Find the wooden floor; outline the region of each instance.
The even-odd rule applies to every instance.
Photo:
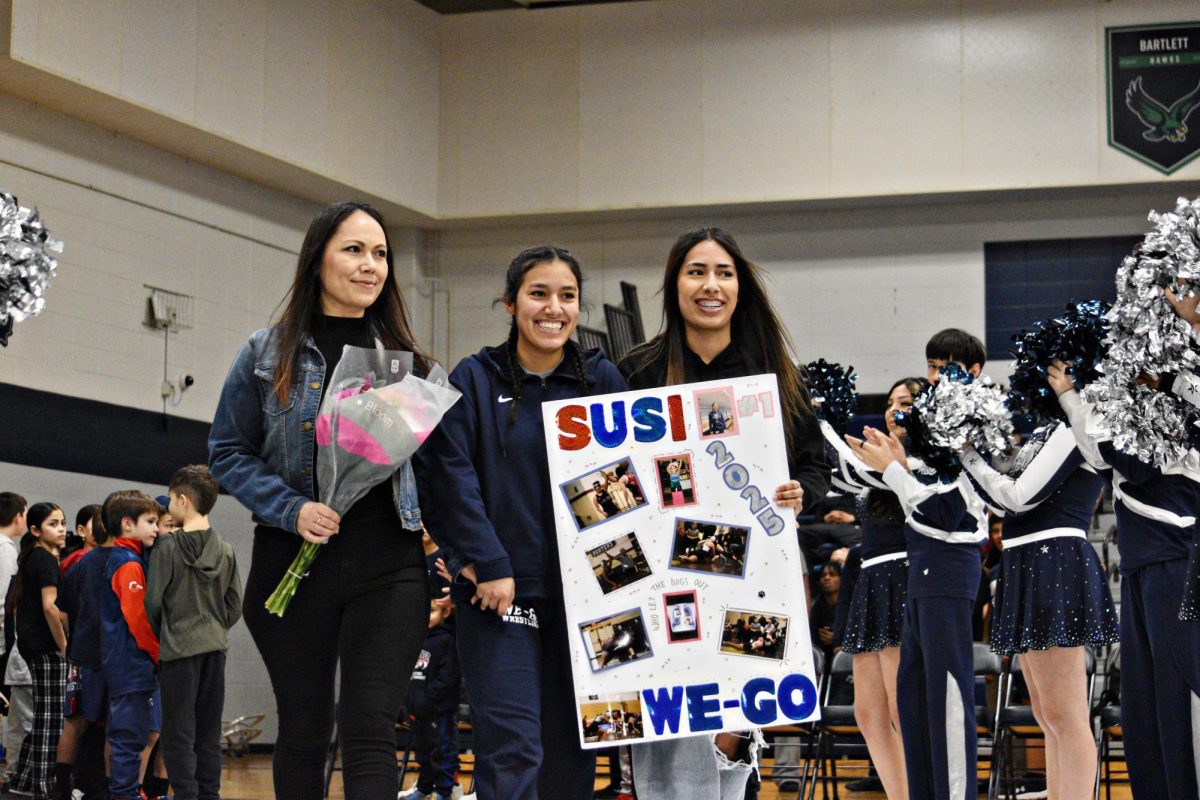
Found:
[[[269,800],[273,798],[270,757],[265,755],[252,755],[241,758],[226,757],[223,775],[222,796],[226,800]],[[768,779],[759,794],[760,800],[796,800],[795,792],[780,793]],[[875,800],[886,797],[883,793],[853,793],[842,790],[839,794],[843,800]],[[331,800],[344,800],[340,773],[335,773],[330,796]],[[1117,800],[1130,800],[1131,796],[1127,784],[1116,784],[1112,796]],[[406,779],[406,788],[415,782],[415,776],[410,772]],[[597,780],[597,786],[607,785],[607,777]]]

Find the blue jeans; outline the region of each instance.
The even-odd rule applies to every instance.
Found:
[[[110,797],[114,800],[136,799],[140,797],[140,776],[141,754],[149,740],[154,713],[154,696],[157,690],[144,690],[110,698],[107,734],[111,748],[110,771]]]
[[[730,761],[715,747],[713,735],[693,736],[632,745],[634,782],[639,800],[740,800],[744,796],[747,780],[753,768],[751,764]]]

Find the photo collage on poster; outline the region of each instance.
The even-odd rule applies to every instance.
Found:
[[[642,696],[635,688],[650,688],[657,680],[658,665],[683,659],[729,679],[810,668],[788,662],[792,622],[806,619],[800,584],[767,594],[758,585],[781,586],[792,579],[777,577],[797,546],[783,517],[773,529],[764,522],[772,510],[766,500],[780,481],[767,485],[762,464],[753,463],[754,472],[733,458],[739,454],[760,451],[783,438],[762,421],[774,407],[773,395],[754,405],[750,419],[742,419],[747,407],[730,385],[702,384],[678,388],[686,399],[676,416],[687,435],[665,436],[653,448],[635,445],[633,424],[622,431],[616,408],[603,421],[607,438],[626,437],[621,446],[589,440],[557,462],[551,448],[551,473],[564,505],[556,506],[569,621],[578,638],[572,645],[581,735],[585,746],[647,737]],[[598,403],[569,409],[596,425]],[[546,411],[549,447],[555,418]],[[786,453],[776,457],[786,476]]]

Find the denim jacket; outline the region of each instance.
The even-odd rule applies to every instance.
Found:
[[[315,424],[323,393],[325,361],[310,337],[303,352],[285,403],[281,403],[272,384],[280,358],[272,329],[256,330],[234,360],[224,384],[208,440],[210,471],[220,484],[251,511],[256,522],[295,532],[300,507],[314,498],[313,483]],[[397,512],[405,530],[420,530],[421,520],[415,478],[408,460],[394,473],[392,481]]]

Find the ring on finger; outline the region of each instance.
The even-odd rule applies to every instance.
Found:
[[[318,517],[316,523],[318,526],[322,526],[324,518],[323,515],[318,515]]]

